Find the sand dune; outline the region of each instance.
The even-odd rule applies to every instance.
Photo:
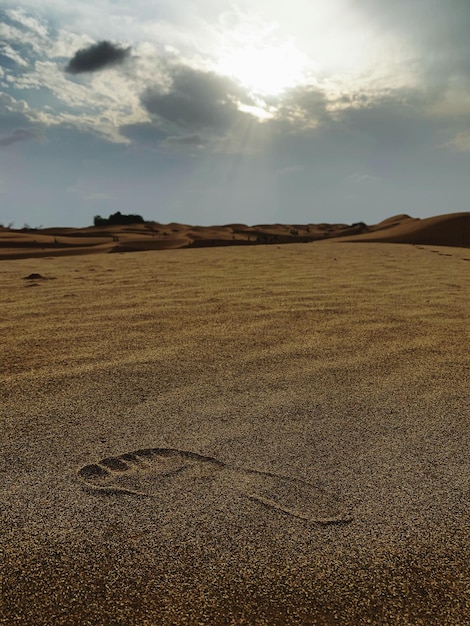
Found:
[[[53,228],[33,230],[17,230],[0,228],[0,259],[13,259],[98,253],[154,250],[264,244],[305,243],[327,239],[335,239],[339,241],[369,241],[465,247],[470,246],[470,213],[455,213],[424,219],[415,219],[405,215],[399,215],[372,226],[359,223],[351,225],[341,224],[308,224],[304,225],[266,224],[251,226],[236,224],[221,226],[193,226],[175,223],[165,225],[151,222],[129,226],[117,226],[78,228]]]
[[[395,243],[408,243],[426,245],[470,247],[470,212],[441,215],[425,219],[415,219],[405,215],[401,215],[390,218],[370,228],[368,232],[357,235],[353,238],[346,238],[350,241],[367,241]]]

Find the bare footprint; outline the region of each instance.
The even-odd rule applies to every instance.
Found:
[[[250,470],[228,465],[216,459],[180,450],[166,448],[141,449],[130,453],[103,459],[97,463],[84,466],[78,470],[77,476],[89,488],[110,493],[125,493],[143,497],[154,497],[160,494],[166,489],[184,489],[195,482],[215,488],[220,487],[229,492],[233,490],[267,507],[298,518],[321,524],[339,524],[351,522],[352,517],[344,511],[339,501],[327,493],[303,481],[270,473]]]

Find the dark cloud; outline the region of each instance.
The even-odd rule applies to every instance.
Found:
[[[431,122],[424,113],[429,103],[428,94],[412,89],[391,90],[348,97],[342,95],[335,101],[327,96],[319,87],[310,85],[293,88],[266,103],[277,110],[272,120],[261,122],[255,117],[238,109],[239,103],[247,104],[251,99],[241,86],[228,78],[180,65],[170,69],[170,87],[165,91],[159,86],[148,88],[141,97],[142,105],[153,115],[155,127],[164,127],[163,122],[169,122],[185,130],[182,135],[169,131],[164,143],[192,146],[202,145],[204,136],[209,140],[215,135],[226,135],[231,129],[239,136],[249,121],[250,136],[255,138],[258,131],[264,136],[283,138],[284,143],[298,144],[308,155],[321,146],[323,152],[334,154],[354,152],[355,146],[360,146],[366,156],[385,151],[397,154],[406,153],[412,146],[431,147],[435,138],[430,128]]]
[[[85,48],[78,50],[68,64],[65,71],[69,73],[74,74],[97,71],[123,63],[130,54],[130,48],[123,48],[107,41],[102,41]]]
[[[228,130],[238,117],[245,115],[237,109],[237,101],[242,99],[246,102],[247,97],[242,88],[229,79],[210,72],[206,72],[183,66],[172,67],[170,72],[171,84],[169,91],[164,91],[159,87],[153,87],[146,90],[141,97],[142,104],[151,114],[183,128],[196,130],[201,129],[210,129],[218,131]]]
[[[271,102],[277,108],[279,112],[277,116],[278,122],[282,125],[286,124],[299,128],[310,127],[319,123],[328,123],[331,116],[327,109],[327,102],[324,93],[317,88],[312,86],[300,86],[289,90],[284,93],[277,102]]]
[[[148,146],[154,146],[166,139],[168,133],[166,133],[155,125],[147,122],[139,122],[139,123],[123,125],[119,129],[120,134],[129,139]]]
[[[425,97],[418,91],[406,89],[401,89],[389,94],[378,95],[368,102],[362,102],[361,107],[357,105],[345,108],[335,116],[335,123],[338,129],[348,136],[357,140],[365,141],[371,151],[377,150],[384,153],[405,155],[420,149],[431,149],[435,141],[433,121],[425,113],[427,103]]]
[[[38,134],[36,131],[29,129],[20,129],[16,129],[9,134],[0,138],[0,146],[6,147],[18,142],[31,139],[37,138]]]
[[[286,142],[292,142],[299,146],[311,143],[313,152],[333,155],[340,153],[348,154],[348,158],[354,159],[354,150],[359,150],[366,154],[372,155],[376,153],[394,155],[401,158],[420,149],[430,149],[446,140],[437,136],[435,122],[427,112],[429,106],[434,101],[430,96],[429,92],[411,88],[393,89],[342,96],[327,99],[325,93],[315,87],[306,87],[294,88],[283,95],[278,106],[279,113],[275,119],[267,124]]]

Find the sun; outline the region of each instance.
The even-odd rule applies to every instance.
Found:
[[[226,52],[219,60],[217,64],[217,71],[234,79],[255,95],[266,96],[276,96],[302,82],[305,76],[306,59],[302,53],[298,50],[293,42],[288,41],[278,45],[261,43],[257,45],[253,43],[241,45]]]

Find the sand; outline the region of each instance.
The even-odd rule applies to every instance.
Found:
[[[29,228],[17,229],[0,227],[0,261],[25,258],[38,258],[106,253],[121,253],[189,248],[232,246],[277,245],[296,243],[308,243],[330,239],[338,241],[406,243],[454,247],[470,247],[470,212],[445,214],[425,219],[413,218],[405,214],[396,215],[375,225],[367,225],[361,222],[353,224],[264,224],[252,226],[241,224],[231,224],[220,226],[192,226],[178,223],[162,224],[152,221],[139,224],[78,228]]]
[[[2,591],[1,624],[64,625],[277,624],[355,624],[464,625],[470,613],[469,322],[469,249],[420,245],[321,241],[307,244],[240,246],[2,260],[0,314],[2,354],[0,361]]]

